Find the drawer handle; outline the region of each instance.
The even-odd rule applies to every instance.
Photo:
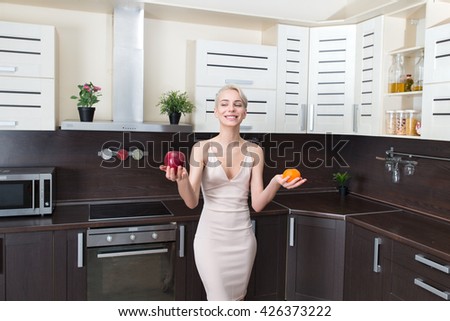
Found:
[[[415,256],[415,260],[428,266],[436,269],[447,274],[450,274],[450,266],[440,264],[426,258],[422,255],[420,254],[416,254]]]
[[[415,278],[414,280],[414,284],[429,292],[438,296],[446,300],[450,300],[450,293],[446,291],[441,291],[432,286],[431,286],[423,281],[423,280],[419,278]]]

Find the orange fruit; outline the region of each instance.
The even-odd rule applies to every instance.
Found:
[[[284,178],[288,176],[290,176],[290,178],[288,179],[288,183],[289,182],[298,177],[299,178],[301,178],[301,172],[294,168],[290,168],[285,170],[282,175],[282,178]]]

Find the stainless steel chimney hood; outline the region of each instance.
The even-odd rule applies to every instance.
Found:
[[[113,54],[113,121],[78,122],[80,121],[63,121],[60,129],[67,130],[119,131],[126,131],[159,132],[163,131],[172,132],[192,132],[192,126],[187,124],[173,125],[162,123],[147,123],[143,122],[144,72],[144,4],[140,2],[118,0],[115,5],[113,18],[114,20],[113,33],[114,37]]]

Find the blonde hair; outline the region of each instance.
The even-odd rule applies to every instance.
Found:
[[[229,90],[235,90],[238,94],[240,97],[245,108],[247,109],[248,101],[247,97],[246,96],[243,92],[238,86],[231,84],[230,84],[222,87],[217,93],[215,99],[215,107],[217,107],[219,102],[218,103],[218,98],[224,91]]]

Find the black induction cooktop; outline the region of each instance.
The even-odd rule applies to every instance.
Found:
[[[162,202],[158,201],[150,201],[148,202],[132,202],[118,203],[98,204],[94,204],[90,205],[90,220],[105,220],[116,219],[139,218],[149,217],[156,216],[168,216],[173,215]]]

